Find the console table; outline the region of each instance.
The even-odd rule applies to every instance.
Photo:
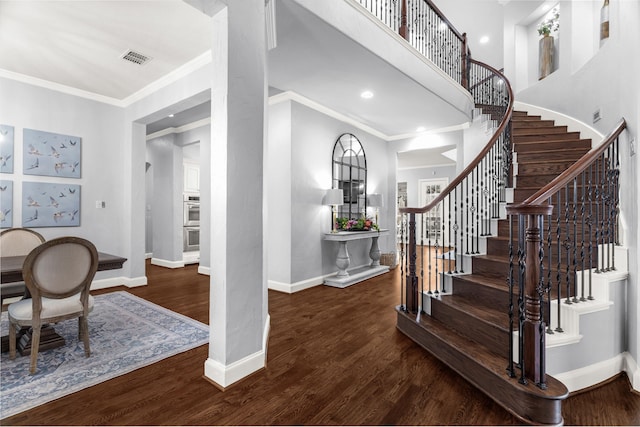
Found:
[[[325,233],[324,240],[338,242],[338,252],[336,262],[338,269],[336,274],[326,278],[324,282],[327,285],[342,288],[346,287],[375,276],[385,273],[389,271],[389,267],[380,265],[380,252],[378,244],[378,238],[388,234],[390,230],[384,229],[377,231],[342,231],[334,233]],[[347,248],[347,242],[361,239],[371,239],[371,247],[369,252],[369,256],[372,260],[370,265],[349,270],[350,260]]]

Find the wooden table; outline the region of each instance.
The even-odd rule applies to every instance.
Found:
[[[0,288],[4,284],[9,284],[23,281],[22,269],[26,256],[13,256],[9,257],[0,257]],[[43,325],[41,332],[40,350],[44,350],[58,347],[64,344],[64,339],[56,333],[52,326],[48,325]],[[98,252],[98,271],[102,271],[122,268],[127,259],[122,257],[102,252]],[[30,354],[31,348],[31,335],[27,328],[18,334],[18,349],[22,355],[26,355]],[[1,346],[2,352],[8,351],[8,336],[3,336]],[[23,293],[27,290],[25,285],[24,288]]]

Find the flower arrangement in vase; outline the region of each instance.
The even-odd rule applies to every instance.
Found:
[[[336,228],[340,231],[362,231],[379,230],[378,224],[377,226],[372,219],[364,217],[357,219],[350,219],[346,217],[341,217],[336,219]]]
[[[558,7],[555,7],[537,27],[538,34],[542,36],[550,36],[551,32],[557,32],[559,29],[559,11]]]

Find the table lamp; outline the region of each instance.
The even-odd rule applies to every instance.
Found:
[[[368,196],[368,205],[373,208],[375,208],[375,224],[378,225],[378,216],[379,208],[383,206],[383,199],[382,194],[374,193],[369,195]]]
[[[332,233],[337,233],[336,224],[337,206],[342,205],[344,200],[343,189],[328,189],[324,201],[324,205],[328,205],[332,207]]]

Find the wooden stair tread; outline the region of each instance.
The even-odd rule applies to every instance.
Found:
[[[509,329],[505,326],[508,324],[508,319],[504,309],[508,306],[506,301],[503,308],[499,304],[483,305],[479,305],[476,300],[459,295],[451,294],[441,296],[440,300],[442,303],[461,311],[472,317],[477,321],[487,322],[502,330],[507,334]]]
[[[456,276],[456,280],[461,280],[473,283],[482,286],[493,288],[499,290],[507,290],[506,277],[496,275],[484,274],[475,274],[471,274]]]
[[[510,378],[506,371],[506,357],[496,355],[482,345],[466,338],[436,319],[423,315],[417,318],[398,309],[398,329],[455,371],[468,381],[493,399],[508,411],[526,423],[535,424],[562,424],[561,401],[568,396],[568,390],[563,384],[551,376],[547,376],[547,389],[542,389],[533,384],[522,384],[515,378]]]

